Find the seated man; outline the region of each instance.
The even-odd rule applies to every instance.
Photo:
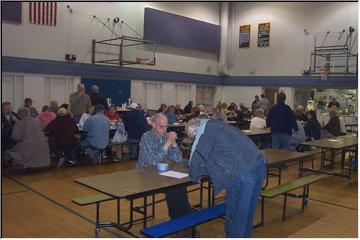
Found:
[[[87,119],[83,126],[83,130],[86,135],[84,140],[80,144],[86,151],[88,155],[95,165],[100,161],[99,151],[104,149],[108,146],[109,142],[109,138],[110,122],[108,118],[104,116],[105,107],[101,104],[96,105],[94,110],[95,114]]]
[[[9,149],[15,145],[16,141],[12,140],[11,137],[13,128],[15,124],[19,121],[19,117],[16,113],[12,111],[12,107],[10,102],[4,102],[2,103],[1,122],[1,145],[2,159],[3,161],[4,160],[3,155],[7,149]],[[6,162],[2,161],[2,166],[6,168]]]
[[[322,127],[327,130],[328,133],[324,136],[327,137],[336,137],[342,135],[341,130],[340,120],[337,114],[337,108],[335,104],[333,104],[329,110],[329,114],[330,118],[329,122],[324,126]]]
[[[290,137],[289,142],[290,150],[295,151],[300,149],[298,147],[302,148],[299,144],[307,140],[306,139],[305,131],[299,116],[295,116],[297,117],[296,123],[298,128],[298,131],[294,131],[292,132],[292,136]]]
[[[262,129],[266,128],[266,122],[264,118],[264,110],[260,108],[259,108],[255,110],[255,117],[252,118],[250,124],[250,128],[251,130],[256,129]]]
[[[22,107],[18,109],[18,114],[20,121],[15,124],[12,133],[11,138],[17,142],[14,147],[6,151],[5,156],[5,160],[13,160],[13,162],[19,164],[22,169],[33,168],[45,167],[50,166],[50,157],[48,144],[43,131],[41,125],[39,121],[31,117],[30,113],[30,109],[26,107]]]
[[[171,124],[175,123],[179,121],[178,117],[175,114],[175,106],[171,105],[167,108],[167,110],[166,115],[168,119],[168,123]]]
[[[76,160],[77,156],[77,140],[74,134],[78,132],[78,128],[74,119],[69,116],[65,108],[60,108],[57,117],[51,122],[46,126],[45,131],[50,133],[54,138],[54,145],[55,159],[57,162],[57,167],[61,167],[67,162],[74,164]],[[64,154],[64,157],[61,155]]]
[[[79,121],[79,126],[81,130],[82,128],[84,125],[84,124],[89,117],[93,115],[94,111],[94,106],[90,106],[87,112],[83,113]]]
[[[154,167],[157,163],[169,160],[179,164],[182,159],[182,154],[176,142],[177,135],[173,132],[166,133],[168,122],[167,117],[161,113],[157,113],[152,116],[153,129],[146,132],[142,137],[140,143],[140,152],[137,164],[137,168],[141,170],[150,167]],[[192,212],[188,199],[186,187],[181,187],[183,188],[172,189],[165,192],[169,215],[171,219],[173,219]]]

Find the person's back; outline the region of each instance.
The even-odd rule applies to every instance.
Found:
[[[50,157],[48,144],[43,131],[41,125],[39,121],[35,119],[30,117],[30,111],[23,108],[19,108],[18,114],[21,120],[15,124],[12,134],[11,138],[17,141],[16,145],[12,149],[8,150],[10,154],[18,163],[22,164],[26,167],[42,167],[50,165]],[[26,116],[21,113],[23,111],[27,111]]]
[[[48,124],[45,130],[46,131],[50,132],[54,137],[56,145],[61,148],[67,148],[71,147],[75,145],[77,141],[75,137],[75,133],[78,132],[78,128],[76,124],[74,119],[67,115],[63,116],[57,116],[52,122]]]
[[[231,179],[236,175],[238,171],[249,171],[256,168],[261,160],[265,159],[256,145],[252,141],[252,140],[245,135],[238,129],[228,124],[211,119],[206,123],[205,132],[201,137],[196,147],[196,149],[199,154],[194,153],[192,157],[199,157],[206,160],[208,172],[212,179],[216,179],[215,192],[217,192],[231,183]],[[189,172],[193,176],[197,176],[202,173]],[[254,161],[248,161],[248,159],[254,159]],[[221,167],[221,172],[217,170]]]
[[[321,131],[320,124],[316,118],[311,118],[306,122],[306,126],[305,124],[304,128],[306,135],[308,138],[309,139],[314,138],[312,139],[316,140],[320,139],[321,135]]]
[[[52,112],[48,112],[48,111],[46,112],[41,112],[37,117],[42,124],[44,124],[44,126],[48,125],[49,123],[55,119],[56,115],[56,114]]]
[[[88,118],[85,123],[83,129],[85,133],[86,131],[86,138],[89,143],[91,146],[99,149],[103,149],[108,145],[109,141],[109,137],[110,121],[102,114],[104,113],[97,112],[96,114]]]
[[[255,117],[251,119],[250,125],[250,129],[262,129],[266,128],[266,123],[265,119],[259,117]]]
[[[166,115],[168,119],[168,123],[171,124],[178,122],[178,119],[175,114],[171,112],[167,112]]]
[[[294,114],[290,107],[284,103],[280,103],[275,105],[271,108],[266,120],[267,124],[267,126],[271,128],[271,133],[283,133],[288,135],[292,135],[292,129],[296,129],[297,131],[297,126]]]
[[[133,109],[126,115],[125,128],[128,133],[128,138],[140,140],[141,136],[146,132],[147,128],[147,121],[144,114],[140,111],[136,109]]]
[[[271,108],[267,117],[266,120],[267,127],[271,127],[272,144],[272,148],[279,149],[286,149],[290,150],[290,143],[289,141],[292,134],[292,129],[298,132],[298,127],[296,121],[295,116],[293,112],[289,106],[285,104],[286,96],[284,93],[279,93],[277,97],[277,101],[278,103]]]

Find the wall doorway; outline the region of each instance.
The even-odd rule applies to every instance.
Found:
[[[264,88],[264,92],[265,96],[269,101],[271,105],[277,104],[276,103],[276,99],[277,95],[279,92],[279,88],[277,87],[273,88]]]

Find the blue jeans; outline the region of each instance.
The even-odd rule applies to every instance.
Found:
[[[293,151],[296,151],[296,148],[298,145],[306,140],[307,139],[301,136],[293,135],[295,136],[291,136],[289,140],[290,149]]]
[[[168,213],[171,219],[174,219],[181,216],[191,213],[192,211],[188,198],[187,188],[185,187],[180,187],[182,188],[170,189],[165,192],[165,193],[168,209]]]
[[[234,179],[230,186],[226,190],[226,216],[225,225],[226,237],[235,238],[251,237],[253,226],[253,221],[256,211],[256,207],[259,200],[259,196],[266,173],[266,163],[263,161],[261,161],[258,167],[251,171],[244,171],[240,172],[238,176]]]
[[[290,137],[292,136],[282,133],[273,133],[271,134],[272,138],[272,148],[275,149],[280,149],[291,150],[290,147]]]
[[[129,147],[130,153],[132,158],[136,158],[137,156],[138,149],[138,145],[140,141],[141,140],[137,139],[128,138],[127,141],[128,144],[129,142]]]

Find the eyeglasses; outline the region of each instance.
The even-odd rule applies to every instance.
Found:
[[[166,130],[168,127],[167,125],[163,126],[159,125],[160,124],[154,123],[159,127],[157,128]]]

